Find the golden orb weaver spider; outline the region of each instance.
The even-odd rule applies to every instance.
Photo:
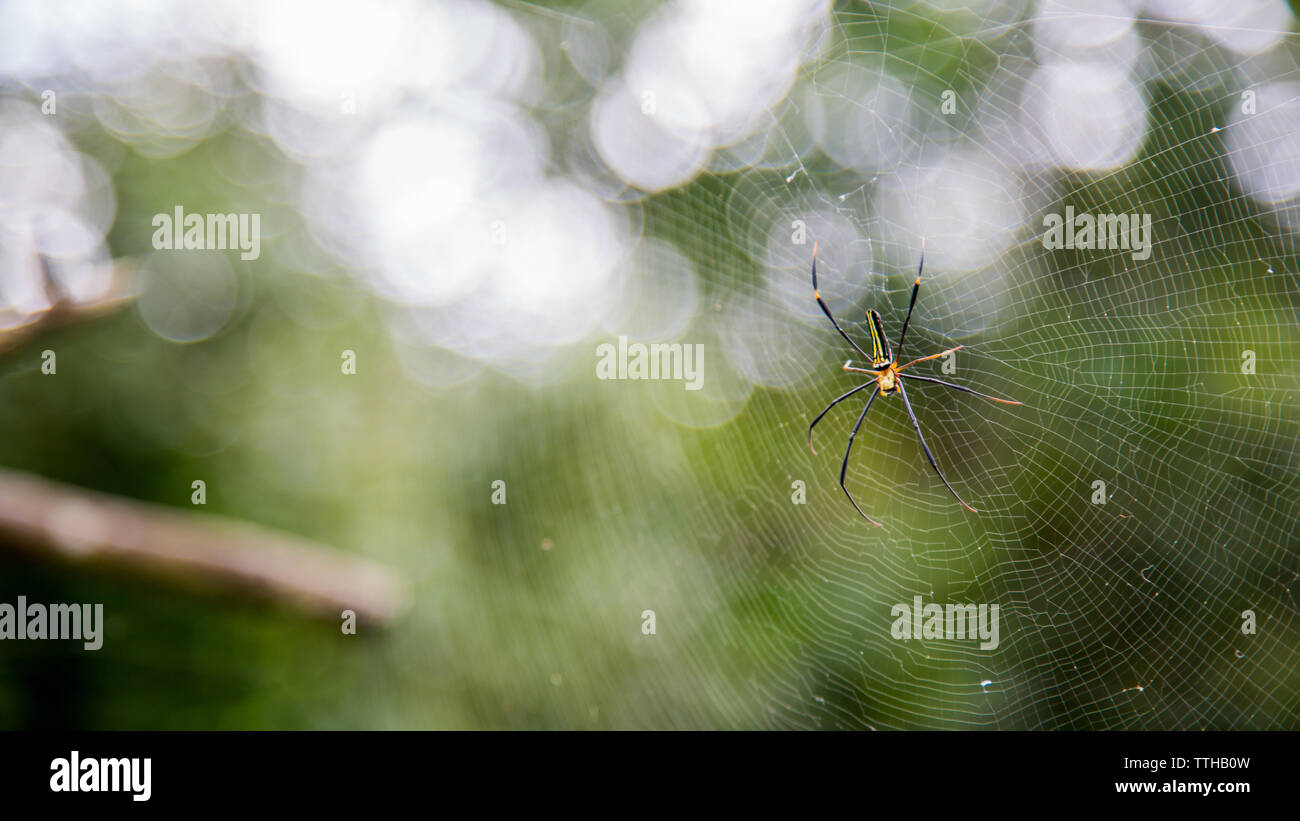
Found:
[[[817,284],[816,268],[817,246],[815,242],[812,266],[812,281],[814,298],[837,331],[864,360],[870,362],[870,368],[851,367],[852,360],[846,360],[843,371],[867,375],[873,378],[833,400],[810,424],[808,435],[809,449],[816,454],[812,444],[813,427],[836,405],[865,389],[874,386],[848,440],[840,475],[840,486],[859,514],[873,525],[883,526],[864,513],[845,486],[846,473],[853,442],[874,399],[879,394],[900,396],[927,460],[945,486],[964,507],[972,512],[979,512],[962,500],[940,471],[925,440],[903,384],[905,379],[934,383],[1005,404],[1020,405],[1024,403],[983,394],[964,386],[929,377],[901,373],[914,364],[934,359],[960,349],[962,345],[899,365],[897,354],[901,352],[912,313],[916,303],[924,264],[924,240],[922,240],[921,257],[896,352],[891,352],[879,312],[870,309],[866,317],[871,336],[872,354],[868,354],[844,331],[820,296]]]

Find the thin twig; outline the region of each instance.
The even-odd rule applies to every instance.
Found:
[[[40,257],[44,277],[43,284],[50,307],[34,313],[21,324],[0,330],[0,356],[58,328],[86,321],[113,313],[132,304],[136,298],[133,282],[134,263],[124,258],[113,263],[110,287],[104,296],[88,301],[76,301],[67,295],[53,274],[46,258]]]

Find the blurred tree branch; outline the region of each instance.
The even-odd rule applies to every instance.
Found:
[[[342,610],[354,610],[359,620],[382,625],[395,617],[404,605],[404,588],[393,571],[382,565],[344,554],[316,542],[231,519],[179,510],[91,491],[0,468],[0,541],[35,555],[106,563],[150,574],[267,597],[325,618],[339,619]],[[112,286],[105,297],[87,302],[73,301],[61,287],[44,257],[40,258],[49,307],[22,324],[0,332],[0,356],[19,348],[55,329],[110,314],[131,304],[135,300],[131,263],[119,260],[114,266]]]
[[[354,610],[360,620],[383,624],[398,614],[404,597],[401,584],[390,569],[366,560],[342,554],[316,542],[218,516],[194,513],[94,492],[0,468],[0,540],[34,554],[78,561],[94,561],[269,597],[322,617],[338,619],[344,609]]]

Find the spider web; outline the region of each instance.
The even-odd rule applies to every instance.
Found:
[[[1300,711],[1300,545],[1297,541],[1297,358],[1296,201],[1259,194],[1295,183],[1295,133],[1267,125],[1295,116],[1298,41],[1290,34],[1264,57],[1243,58],[1202,28],[1141,17],[1123,37],[1135,49],[1128,72],[1140,111],[1132,158],[1061,163],[1077,146],[1052,145],[1043,107],[1063,104],[1036,69],[1078,56],[1057,45],[1042,18],[1085,28],[1096,16],[1052,7],[1026,10],[991,4],[983,14],[854,6],[839,9],[765,141],[763,159],[700,196],[725,199],[728,241],[708,253],[718,305],[697,329],[716,335],[728,358],[712,378],[758,386],[736,419],[765,433],[712,453],[718,467],[749,478],[735,492],[772,506],[761,532],[743,532],[741,508],[706,517],[704,543],[751,545],[735,565],[742,593],[769,617],[764,631],[731,630],[723,642],[761,654],[775,644],[794,648],[760,688],[773,726],[875,728],[1295,728]],[[836,407],[816,428],[817,456],[803,447],[807,423],[832,399],[858,383],[839,366],[857,355],[836,335],[812,301],[807,273],[813,241],[819,242],[820,291],[851,336],[868,345],[863,311],[875,307],[896,344],[923,236],[929,253],[903,360],[963,344],[950,374],[935,360],[914,370],[1025,403],[1006,407],[930,384],[909,383],[909,397],[941,469],[979,516],[964,511],[932,474],[898,399],[877,398],[856,439],[846,485],[880,529],[861,520],[836,485],[845,442],[868,391]],[[1041,219],[1070,205],[1078,212],[1152,215],[1152,254],[1142,261],[1126,250],[1045,249]],[[1001,643],[987,652],[970,641],[892,639],[891,606],[924,602],[999,605]],[[686,248],[717,245],[716,228],[669,217],[649,223]],[[1239,113],[1244,90],[1256,90],[1259,121]],[[790,504],[793,481],[806,481],[807,504]],[[1259,620],[1255,634],[1242,633],[1247,609]],[[942,111],[948,89],[954,90],[955,112]],[[1084,87],[1074,105],[1092,104]],[[1257,370],[1242,372],[1252,350]]]
[[[156,710],[177,694],[221,692],[234,624],[218,619],[183,659],[153,605],[148,602],[102,716],[103,727],[263,716],[279,727],[312,720],[364,726],[1126,729],[1300,727],[1300,511],[1297,245],[1300,222],[1300,46],[1281,2],[1003,2],[860,3],[676,0],[639,17],[624,3],[457,2],[398,5],[382,16],[360,3],[313,8],[309,37],[295,12],[247,27],[243,8],[214,6],[214,39],[192,36],[190,58],[246,52],[257,104],[232,108],[243,129],[212,147],[240,201],[269,176],[246,138],[269,139],[296,169],[271,200],[293,203],[305,226],[268,242],[267,292],[284,302],[286,345],[224,333],[229,373],[245,373],[250,348],[269,358],[225,413],[193,414],[179,378],[217,371],[185,359],[141,377],[136,411],[167,445],[234,442],[203,464],[238,514],[381,555],[411,577],[414,611],[375,657],[258,652],[258,709]],[[225,128],[223,118],[186,119],[227,88],[201,71],[165,66],[136,85],[136,66],[171,59],[171,40],[128,26],[142,45],[106,52],[94,24],[56,49],[16,49],[29,99],[0,111],[14,134],[0,160],[28,172],[0,179],[0,205],[15,212],[54,178],[58,203],[73,196],[56,169],[74,167],[37,107],[47,52],[74,55],[85,78],[108,76],[111,106],[81,107],[145,157],[172,157]],[[849,333],[866,346],[865,310],[876,308],[896,343],[924,239],[927,264],[902,359],[965,348],[913,371],[1025,403],[1010,407],[919,381],[908,392],[937,464],[978,515],[961,508],[932,472],[898,398],[877,398],[856,439],[845,483],[880,529],[861,519],[837,486],[844,447],[866,393],[837,406],[816,428],[817,456],[805,447],[808,422],[857,381],[840,368],[853,354],[812,301],[808,264],[818,242],[820,291]],[[705,345],[702,387],[593,378],[592,347],[615,338]],[[347,269],[382,302],[394,349],[324,342],[333,300],[318,271]],[[1150,215],[1152,252],[1045,248],[1044,216],[1075,213]],[[999,642],[893,638],[893,607],[923,602],[998,606]],[[141,319],[169,341],[216,333],[208,273],[197,268]],[[364,401],[349,388],[307,389],[283,376],[347,345],[383,378]],[[173,202],[134,195],[117,220],[124,250],[148,248],[150,218]],[[207,657],[186,687],[141,690],[138,669]],[[42,388],[7,406],[38,422],[62,398]],[[91,183],[85,225],[114,221]],[[82,254],[80,231],[41,239]],[[339,111],[338,92],[356,82],[358,111]],[[660,625],[652,641],[635,616],[653,609]],[[488,501],[498,479],[510,485],[508,505]],[[119,391],[116,365],[96,395]],[[50,435],[28,423],[12,442]]]

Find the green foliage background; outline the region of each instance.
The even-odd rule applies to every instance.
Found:
[[[579,345],[554,365],[565,376],[546,388],[489,372],[447,391],[421,388],[402,372],[378,304],[340,273],[303,271],[273,252],[254,264],[229,256],[240,276],[242,310],[218,337],[186,346],[159,339],[131,311],[57,332],[0,359],[0,464],[95,489],[187,509],[192,481],[208,482],[208,510],[308,536],[395,566],[412,587],[411,609],[391,629],[342,637],[337,623],[310,620],[274,606],[86,567],[38,562],[15,551],[0,551],[0,596],[104,604],[108,625],[104,649],[90,654],[53,641],[0,645],[0,728],[1300,727],[1296,241],[1224,184],[1213,128],[1230,103],[1165,86],[1149,90],[1152,124],[1144,154],[1125,172],[1102,181],[1067,177],[1053,183],[1060,200],[1085,211],[1154,210],[1159,224],[1182,226],[1177,255],[1151,261],[1136,301],[1166,299],[1185,322],[1159,327],[1124,309],[1135,302],[1133,279],[1112,258],[1030,248],[1019,268],[1022,312],[977,341],[989,354],[993,385],[1012,385],[1032,408],[997,418],[1033,446],[1020,454],[1001,446],[982,460],[1016,466],[1008,495],[1023,517],[1014,543],[975,554],[961,519],[932,505],[889,509],[890,525],[926,531],[931,589],[962,589],[951,573],[954,555],[970,576],[1014,597],[1018,591],[1035,614],[999,664],[1002,694],[956,684],[970,678],[970,659],[874,650],[825,612],[865,614],[924,590],[894,576],[841,580],[834,569],[845,545],[868,552],[886,549],[846,515],[835,481],[838,458],[812,459],[801,441],[809,419],[843,389],[837,339],[828,331],[824,379],[796,392],[755,390],[738,417],[716,428],[679,427],[655,408],[654,386],[591,379],[593,345]],[[704,286],[701,304],[724,306],[758,276],[755,265],[732,240],[725,203],[745,176],[708,175],[645,204],[645,232],[674,243],[694,262]],[[189,211],[272,210],[210,173],[231,135],[219,136],[173,161],[155,162],[130,154],[116,171],[117,225],[110,237],[115,256],[145,252],[158,201],[185,202]],[[956,18],[906,16],[841,32],[856,50],[885,37],[913,82],[933,89],[978,82],[997,58],[987,47],[953,34]],[[1098,514],[1060,506],[1078,477],[1113,468],[1098,457],[1141,443],[1127,493],[1168,499],[1171,517],[1102,526],[1079,521]],[[1186,601],[1137,606],[1107,590],[1125,550],[1198,580],[1169,590]],[[874,420],[883,446],[904,454],[912,434],[896,408]],[[1182,637],[1197,588],[1223,608],[1193,621],[1222,631],[1203,640]],[[951,395],[928,395],[923,421],[931,427],[973,407]],[[1152,669],[1163,693],[1149,704],[1116,695]],[[1185,477],[1204,470],[1222,478],[1225,501],[1199,497]],[[1233,637],[1237,609],[1261,608],[1262,637]],[[1044,627],[1065,603],[1070,626],[1092,625],[1092,634],[1060,634]],[[1261,373],[1249,384],[1236,371],[1239,350],[1254,348]],[[836,454],[850,422],[826,422],[827,453]],[[809,504],[792,511],[791,477],[808,480]],[[39,374],[39,350],[59,352],[57,378]],[[1190,545],[1165,531],[1202,515]],[[356,377],[340,377],[339,351],[359,354]],[[640,611],[658,612],[658,636],[641,635]],[[508,481],[508,505],[490,504],[490,483]],[[1077,571],[1062,557],[1083,551],[1096,562]],[[935,351],[943,339],[918,328],[917,345]],[[856,618],[857,630],[884,629],[885,616]],[[95,154],[105,138],[80,134],[81,148]],[[907,273],[891,269],[891,294],[899,295]],[[885,487],[918,474],[879,477]],[[1106,653],[1134,656],[1119,668]]]

